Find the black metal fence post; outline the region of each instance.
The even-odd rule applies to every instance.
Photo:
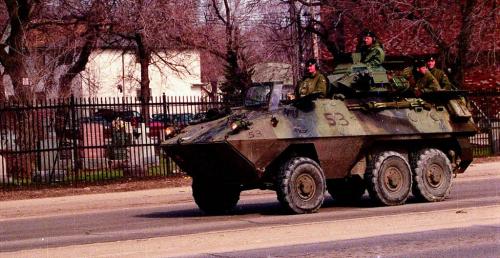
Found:
[[[78,142],[80,126],[77,122],[76,116],[77,117],[75,98],[74,95],[71,95],[70,100],[71,122],[71,126],[70,126],[72,142],[73,162],[72,167],[75,178],[75,185],[78,185],[78,181],[80,180],[80,162],[78,150]]]

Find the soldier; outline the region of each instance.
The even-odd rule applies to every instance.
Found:
[[[436,61],[433,56],[430,56],[427,60],[427,67],[429,70],[439,83],[442,88],[446,90],[450,90],[455,88],[451,83],[448,78],[445,72],[442,70],[435,67],[436,63]]]
[[[439,83],[429,70],[427,69],[425,60],[424,59],[420,59],[415,62],[415,67],[414,71],[416,71],[416,75],[414,76],[415,86],[414,85],[415,92],[417,96],[421,94],[419,93],[426,92],[437,91],[441,90]]]
[[[402,75],[407,79],[411,86],[414,90],[416,95],[419,96],[423,92],[442,90],[438,82],[432,74],[428,70],[426,66],[426,61],[423,59],[415,59],[413,66],[408,67],[403,70]]]
[[[384,61],[385,57],[385,53],[382,45],[377,38],[374,32],[368,30],[364,30],[361,35],[360,40],[358,44],[357,51],[361,53],[361,62],[366,64],[374,68],[380,67]]]
[[[318,71],[316,64],[316,59],[311,59],[306,62],[306,67],[307,71],[305,76],[303,80],[299,83],[295,90],[295,96],[291,97],[292,100],[296,97],[303,97],[310,94],[315,93],[319,93],[320,97],[327,97],[327,87],[328,85],[326,77]]]

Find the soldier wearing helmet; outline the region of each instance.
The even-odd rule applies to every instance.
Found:
[[[436,79],[428,69],[427,70],[425,59],[418,59],[414,61],[414,69],[412,69],[413,80],[414,82],[413,88],[417,96],[424,92],[428,92],[437,91],[441,90],[441,87]],[[411,78],[409,81],[412,82]]]
[[[327,97],[327,87],[328,85],[326,77],[321,73],[319,71],[317,67],[316,61],[315,59],[311,59],[306,62],[306,73],[303,80],[299,83],[295,90],[295,97],[303,97],[310,94],[315,93],[319,93],[319,97]]]
[[[376,36],[375,33],[369,30],[364,30],[361,34],[360,40],[358,43],[357,52],[361,52],[361,62],[366,64],[374,68],[380,67],[384,61],[385,57],[385,53],[382,45]]]
[[[428,69],[436,79],[439,83],[442,88],[446,90],[450,90],[454,88],[454,87],[449,80],[446,74],[443,70],[436,68],[436,62],[435,57],[431,56],[426,59],[426,64]]]

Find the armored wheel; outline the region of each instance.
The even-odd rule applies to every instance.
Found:
[[[449,195],[452,183],[452,170],[450,162],[446,155],[441,151],[437,149],[424,149],[412,157],[413,178],[414,180],[413,189],[413,193],[418,199],[431,202],[440,201],[444,200]]]
[[[193,178],[192,187],[192,192],[195,202],[201,210],[208,214],[221,214],[229,211],[234,208],[239,200],[241,190],[239,185],[231,184],[223,184],[211,181],[209,181],[197,178]]]
[[[349,203],[357,201],[362,197],[366,190],[366,186],[361,176],[357,175],[353,175],[353,176],[340,179],[335,179],[327,180],[327,187],[328,191],[332,197],[334,199],[339,202],[344,203]]]
[[[365,178],[370,196],[374,200],[384,205],[399,205],[404,203],[410,194],[412,181],[410,166],[404,157],[399,153],[392,151],[387,151],[378,154],[370,161]]]
[[[281,204],[291,212],[299,214],[316,212],[321,206],[323,202],[326,187],[324,174],[319,164],[310,158],[302,157],[294,157],[283,164],[279,172],[277,186],[277,196]]]

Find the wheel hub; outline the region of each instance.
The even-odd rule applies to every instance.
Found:
[[[435,164],[431,164],[426,172],[426,179],[430,186],[437,188],[442,184],[444,175],[444,171],[442,167],[437,164],[433,163]]]
[[[384,181],[384,183],[387,189],[394,192],[399,190],[402,186],[403,176],[401,171],[396,167],[392,167],[388,168],[385,174]]]
[[[297,192],[299,197],[304,200],[308,200],[312,198],[314,195],[316,190],[315,188],[315,184],[314,180],[311,175],[305,174],[303,174],[297,177],[296,192]]]

